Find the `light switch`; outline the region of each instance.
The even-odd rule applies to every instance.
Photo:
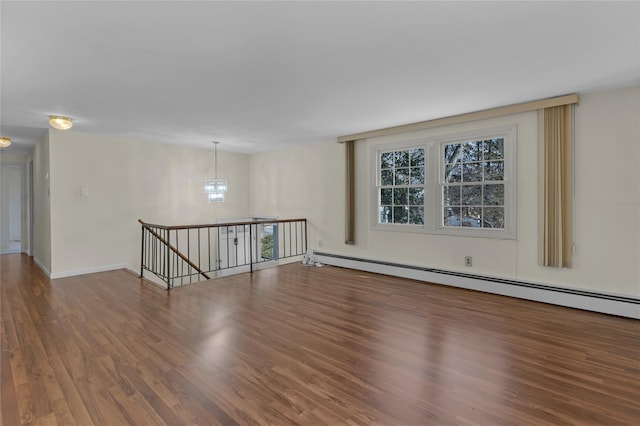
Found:
[[[81,195],[83,198],[87,198],[89,195],[88,187],[84,186],[82,187],[81,188]]]

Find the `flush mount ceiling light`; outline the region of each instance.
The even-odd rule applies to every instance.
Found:
[[[8,137],[0,137],[0,148],[6,148],[10,146],[11,144],[11,139]]]
[[[219,203],[224,202],[225,197],[228,187],[228,181],[223,179],[218,179],[217,174],[217,146],[219,142],[213,140],[214,148],[214,179],[205,181],[204,188],[204,192],[207,193],[208,201],[211,203]]]
[[[64,116],[50,115],[49,118],[49,124],[53,127],[60,130],[65,130],[69,129],[73,126],[72,119],[68,117]]]

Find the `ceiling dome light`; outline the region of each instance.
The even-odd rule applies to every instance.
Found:
[[[8,137],[0,137],[0,148],[6,148],[10,146],[11,144],[11,139]]]
[[[61,130],[66,130],[70,129],[73,125],[71,118],[63,116],[51,115],[49,117],[49,124],[54,128]]]

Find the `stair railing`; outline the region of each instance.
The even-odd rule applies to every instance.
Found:
[[[307,219],[259,220],[213,224],[169,226],[146,223],[139,219],[142,229],[140,276],[142,279],[145,270],[151,272],[165,284],[168,291],[174,287],[206,280],[229,273],[253,272],[255,268],[277,265],[279,260],[304,255],[307,250]]]

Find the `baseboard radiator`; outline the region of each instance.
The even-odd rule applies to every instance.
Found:
[[[360,258],[316,251],[313,253],[314,261],[329,265],[418,280],[438,284],[446,285],[552,304],[631,318],[640,319],[640,298],[608,293],[595,292],[581,289],[560,287],[544,284],[470,274],[433,268],[423,267],[383,261]]]

